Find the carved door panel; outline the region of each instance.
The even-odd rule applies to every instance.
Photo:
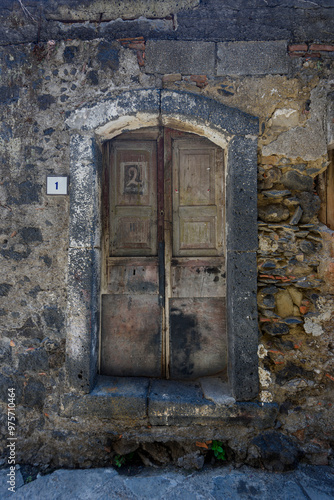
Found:
[[[101,372],[108,375],[165,377],[176,379],[191,379],[211,375],[225,376],[227,359],[226,354],[225,299],[223,151],[207,140],[192,135],[165,129],[156,132],[153,140],[146,140],[149,135],[127,134],[126,139],[113,142],[110,158],[110,251],[108,259],[107,289],[102,298],[102,331]]]

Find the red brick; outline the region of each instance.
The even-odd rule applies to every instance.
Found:
[[[334,45],[324,44],[311,44],[309,48],[310,51],[318,51],[329,52],[334,51]]]
[[[138,37],[131,37],[116,39],[120,42],[130,42],[136,40],[144,40],[144,37],[142,36]]]
[[[306,54],[306,52],[290,52],[289,55],[291,57],[304,57]]]
[[[145,42],[141,41],[134,41],[129,43],[128,48],[133,49],[141,50],[145,50]]]
[[[289,52],[303,51],[307,51],[308,49],[308,48],[307,44],[293,44],[288,47]]]
[[[140,36],[142,37],[128,38],[124,38],[118,39],[122,46],[129,48],[138,48],[136,47],[130,47],[131,43],[135,45],[140,43],[144,43],[144,37]]]
[[[196,86],[200,88],[204,88],[208,83],[207,76],[205,75],[191,75],[190,78],[190,80],[196,82]]]
[[[145,59],[145,53],[143,51],[139,50],[137,52],[137,58],[139,66],[144,66],[145,64],[144,57]]]

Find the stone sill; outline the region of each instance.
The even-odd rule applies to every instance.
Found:
[[[71,393],[63,395],[61,415],[65,417],[91,417],[116,421],[121,420],[125,424],[159,426],[180,426],[189,425],[228,424],[253,425],[258,428],[264,428],[272,425],[279,409],[275,403],[237,402],[228,394],[228,386],[217,378],[204,378],[194,382],[184,382],[158,379],[138,378],[128,378],[99,376],[92,393],[80,396]]]

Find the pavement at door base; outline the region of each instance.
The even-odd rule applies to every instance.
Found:
[[[282,473],[273,473],[244,466],[237,469],[227,465],[219,468],[205,466],[203,470],[194,472],[170,467],[164,468],[146,468],[142,467],[126,469],[107,468],[70,470],[60,469],[48,475],[38,475],[36,479],[25,484],[19,466],[15,472],[15,493],[8,491],[9,469],[0,470],[0,496],[1,500],[14,499],[62,500],[127,499],[180,499],[185,500],[236,499],[255,499],[268,500],[274,498],[278,500],[332,500],[334,496],[334,467],[301,465],[296,470]]]

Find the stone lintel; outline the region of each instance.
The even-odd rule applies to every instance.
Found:
[[[257,137],[259,129],[258,118],[234,108],[229,107],[210,98],[189,92],[171,90],[145,89],[124,92],[110,99],[92,106],[78,109],[71,114],[66,121],[67,126],[72,130],[80,133],[89,131],[93,131],[103,140],[109,139],[118,134],[124,129],[131,130],[147,126],[158,126],[160,115],[162,121],[174,118],[182,123],[186,119],[205,127],[225,134],[227,141],[236,134],[251,138]]]

